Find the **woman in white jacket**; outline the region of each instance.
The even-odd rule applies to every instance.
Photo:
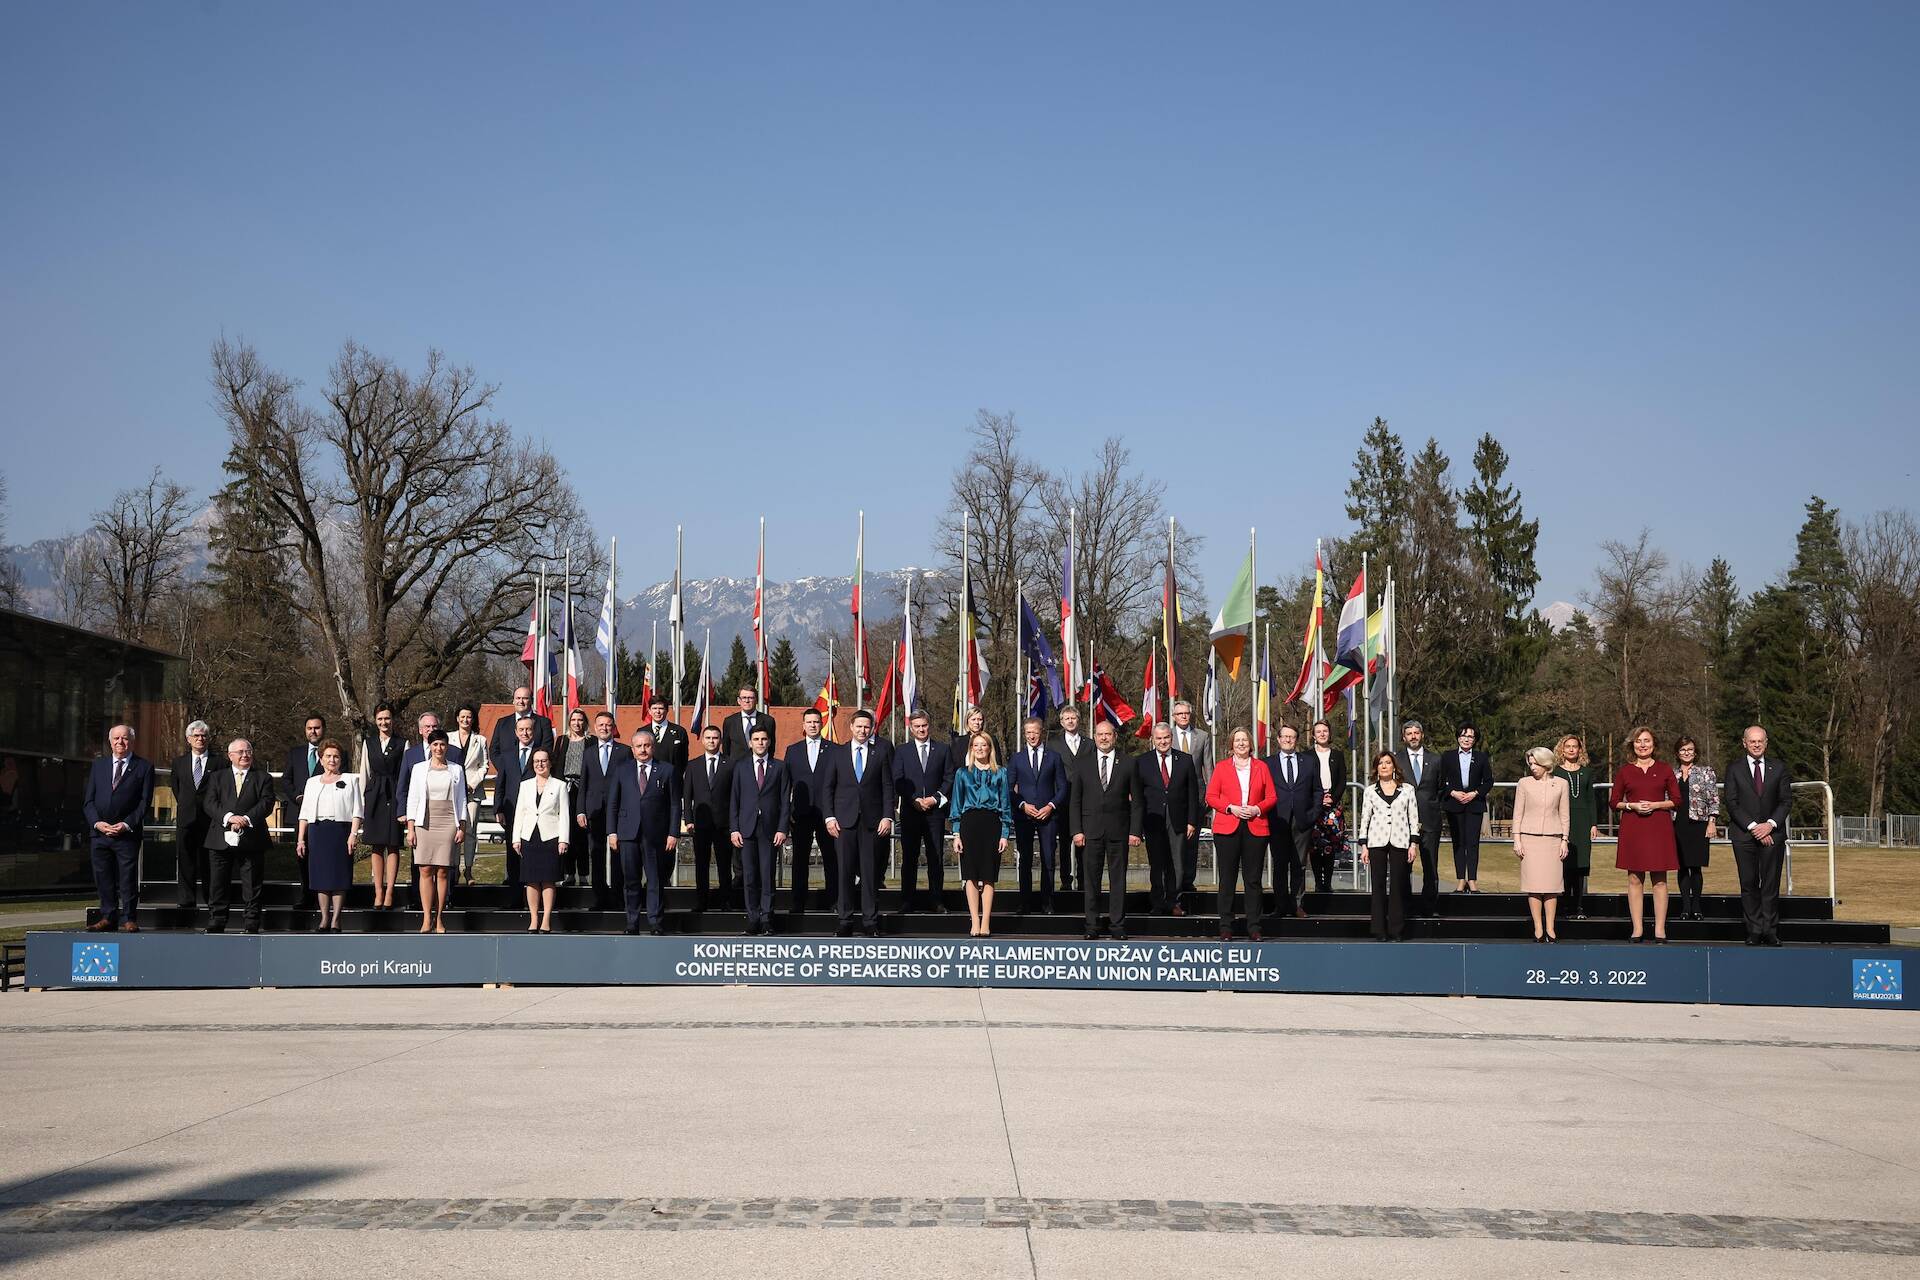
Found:
[[[1361,859],[1370,867],[1372,904],[1372,935],[1376,940],[1401,941],[1404,929],[1405,905],[1410,892],[1410,870],[1420,830],[1415,789],[1402,781],[1394,754],[1383,750],[1375,756],[1373,766],[1374,781],[1364,789],[1357,831],[1362,844]]]
[[[529,932],[550,933],[555,883],[559,879],[561,859],[567,850],[570,819],[567,784],[552,772],[552,757],[546,748],[534,750],[529,760],[534,775],[522,781],[514,808],[514,825],[510,835],[513,849],[521,856],[521,878],[525,888],[530,917]]]
[[[427,758],[414,765],[407,784],[406,841],[411,848],[414,865],[419,872],[422,921],[420,932],[445,933],[444,915],[450,875],[465,834],[467,799],[464,770],[447,759],[448,735],[437,727],[426,737]]]

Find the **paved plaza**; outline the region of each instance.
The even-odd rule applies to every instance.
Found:
[[[1123,1276],[1296,1274],[1390,1276],[1913,1276],[1920,1267],[1920,1017],[1907,1013],[1377,997],[883,989],[523,989],[45,992],[0,996],[0,1263],[10,1276],[621,1275]]]

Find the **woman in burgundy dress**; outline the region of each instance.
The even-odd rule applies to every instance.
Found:
[[[1609,801],[1620,816],[1616,866],[1628,873],[1628,905],[1633,929],[1631,940],[1639,943],[1644,935],[1642,886],[1649,876],[1653,886],[1655,942],[1665,944],[1668,900],[1667,873],[1678,870],[1679,862],[1672,813],[1682,800],[1677,778],[1670,767],[1655,757],[1655,738],[1650,728],[1638,727],[1629,736],[1632,759],[1615,773]]]

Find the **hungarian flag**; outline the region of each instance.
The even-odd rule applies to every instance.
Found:
[[[1296,683],[1284,702],[1290,704],[1308,697],[1314,671],[1317,643],[1323,622],[1324,586],[1324,566],[1317,549],[1313,594],[1303,649],[1303,657]]]
[[[1143,679],[1143,701],[1140,726],[1134,731],[1137,738],[1151,738],[1158,716],[1159,691],[1155,677],[1155,652],[1150,649]]]
[[[532,673],[531,669],[536,660],[539,641],[539,598],[537,595],[530,609],[529,624],[520,655],[520,662],[530,667],[529,675],[531,679]]]
[[[1366,637],[1366,617],[1365,606],[1366,588],[1364,568],[1357,576],[1342,607],[1338,623],[1334,659],[1337,663],[1356,671],[1360,669],[1363,660],[1361,656]]]
[[[1212,625],[1210,639],[1211,646],[1226,662],[1229,677],[1237,681],[1241,663],[1251,636],[1254,619],[1253,553],[1251,548]]]

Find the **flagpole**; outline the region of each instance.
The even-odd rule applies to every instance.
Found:
[[[1075,635],[1071,652],[1065,652],[1064,635],[1062,660],[1068,664],[1068,683],[1071,687],[1064,691],[1068,705],[1077,705],[1080,688],[1086,676],[1080,642],[1081,621],[1078,614],[1075,580],[1077,576],[1077,509],[1070,506],[1069,516],[1068,573],[1065,587],[1069,615],[1073,620]],[[1089,723],[1086,731],[1091,734],[1093,726]]]
[[[1257,680],[1259,685],[1264,685],[1269,704],[1267,711],[1268,717],[1268,745],[1270,749],[1277,741],[1277,729],[1276,718],[1279,710],[1272,698],[1273,690],[1270,676],[1265,675],[1265,668],[1262,674]],[[1264,625],[1264,643],[1269,667],[1271,662],[1272,626],[1270,621]]]
[[[613,602],[613,607],[609,617],[609,630],[607,662],[607,681],[605,694],[606,708],[611,715],[616,712],[618,668],[618,648],[617,625],[618,602],[615,584],[617,580],[617,536],[611,536],[610,541],[609,580],[608,590]]]
[[[1314,602],[1314,609],[1310,616],[1314,623],[1313,635],[1310,690],[1312,720],[1317,721],[1324,717],[1324,700],[1325,684],[1322,634],[1324,623],[1324,590],[1323,575],[1316,571],[1316,585],[1321,597]],[[1322,541],[1316,538],[1316,567],[1322,563]]]
[[[1173,648],[1179,623],[1177,587],[1163,603],[1163,646],[1167,652],[1166,683],[1168,700],[1165,714],[1170,721],[1172,713],[1172,705],[1177,696],[1177,681]],[[1167,576],[1169,583],[1173,578],[1173,573],[1176,519],[1169,515],[1168,563]]]
[[[1250,742],[1257,743],[1257,704],[1259,676],[1258,655],[1258,634],[1257,546],[1256,529],[1249,527],[1249,580],[1252,599],[1249,629],[1250,648],[1254,650],[1250,656],[1250,665],[1255,677],[1250,684]]]
[[[563,559],[563,592],[565,603],[563,611],[563,645],[561,691],[563,710],[563,723],[570,721],[573,697],[571,619],[571,576],[570,563],[571,549],[569,544],[565,551]]]
[[[960,625],[956,628],[958,640],[958,654],[953,727],[956,732],[964,730],[968,688],[967,671],[967,603],[969,596],[969,553],[968,542],[970,513],[963,511],[962,566],[962,579],[957,618]]]
[[[651,671],[658,652],[658,620],[654,618],[651,622],[650,645],[645,669]],[[650,716],[650,709],[642,706],[641,711],[643,724]],[[657,687],[649,689],[649,699],[658,693]],[[658,673],[654,673],[656,681]]]
[[[1399,722],[1398,695],[1397,619],[1395,615],[1397,606],[1397,591],[1393,566],[1389,566],[1387,583],[1386,650],[1389,666],[1387,674],[1387,711],[1388,717],[1387,732],[1389,739]]]
[[[1016,579],[1016,598],[1012,613],[1015,621],[1016,633],[1015,679],[1009,682],[1015,685],[1013,696],[1015,713],[1012,723],[1012,734],[1007,740],[1010,748],[1015,741],[1023,738],[1020,727],[1025,715],[1025,701],[1030,691],[1030,677],[1027,673],[1027,661],[1019,643],[1019,631],[1021,616],[1021,606],[1024,601],[1024,582]]]
[[[683,527],[676,524],[676,544],[674,586],[669,641],[671,648],[669,667],[673,686],[669,697],[673,722],[678,724],[680,712],[680,690],[683,676],[682,659],[684,624],[682,596],[683,592]]]
[[[1371,666],[1367,649],[1366,622],[1370,615],[1369,602],[1371,583],[1368,577],[1369,563],[1368,552],[1362,552],[1361,628],[1360,659],[1362,680],[1362,700],[1365,712],[1362,718],[1361,759],[1366,760],[1371,758],[1372,727],[1372,708],[1370,699],[1371,679]],[[1348,775],[1354,778],[1364,777],[1363,772],[1358,767]],[[1344,804],[1345,797],[1337,797],[1336,802]]]
[[[854,593],[856,605],[854,612],[854,644],[855,702],[864,706],[867,681],[863,619],[864,601],[862,590],[864,543],[864,510],[858,512],[858,523]]]

